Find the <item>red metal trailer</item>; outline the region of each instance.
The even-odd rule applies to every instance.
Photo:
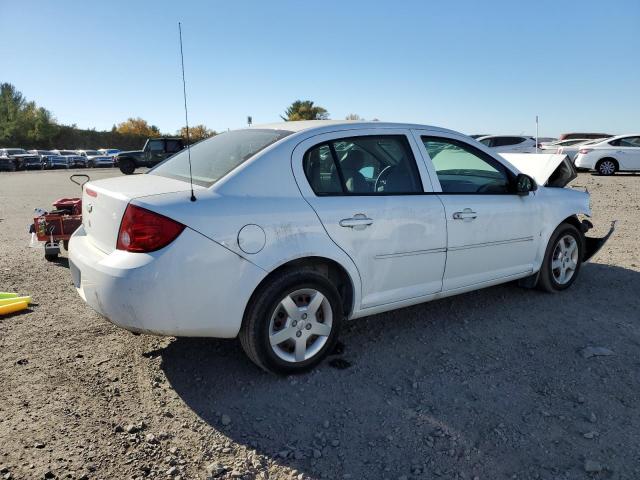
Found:
[[[68,242],[72,234],[82,224],[82,202],[81,198],[62,198],[53,202],[54,210],[34,218],[32,229],[38,240],[45,242],[45,258],[50,261],[56,260],[60,252],[60,244],[62,243],[65,249],[68,249]],[[70,180],[81,187],[90,180],[89,175],[77,174],[71,176]],[[86,179],[83,181],[77,181],[78,176]]]

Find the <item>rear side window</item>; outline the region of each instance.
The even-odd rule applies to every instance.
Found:
[[[246,129],[227,132],[215,136],[197,143],[190,147],[191,164],[194,183],[207,187],[212,185],[221,178],[268,146],[291,134],[292,131],[264,129]],[[183,180],[189,182],[189,174],[188,149],[183,149],[176,154],[161,163],[147,173]]]
[[[307,151],[303,160],[304,171],[311,187],[316,195],[397,195],[419,193],[423,191],[415,160],[405,135],[385,135],[383,136],[362,136],[335,140],[318,145]]]
[[[509,146],[519,144],[524,142],[526,138],[520,137],[494,137],[491,147]]]
[[[630,147],[640,147],[640,137],[626,137],[624,138],[620,138],[609,142],[611,146]]]
[[[166,141],[166,151],[169,153],[175,153],[181,150],[182,148],[182,143],[178,140],[169,139],[167,140]]]

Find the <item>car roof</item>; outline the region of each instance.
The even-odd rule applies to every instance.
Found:
[[[416,129],[426,129],[458,134],[459,132],[439,127],[417,124],[387,122],[373,121],[324,120],[307,120],[303,121],[296,121],[280,122],[250,126],[246,129],[266,129],[290,131],[296,133],[300,132],[319,131],[317,132],[327,131],[378,128],[382,129],[387,128]]]
[[[599,140],[602,140],[594,145],[597,145],[601,143],[608,142],[618,139],[630,137],[640,137],[640,133],[635,133],[637,134],[628,134],[618,135],[610,137],[606,137]],[[599,139],[595,139],[593,140],[597,140]]]
[[[521,138],[525,138],[529,139],[533,137],[525,135],[524,135],[486,135],[488,136],[479,137],[475,140],[481,141],[480,140],[484,139],[493,138],[514,137]]]

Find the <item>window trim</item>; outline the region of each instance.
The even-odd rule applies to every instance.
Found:
[[[328,139],[313,145],[305,150],[301,158],[302,162],[302,170],[305,179],[313,194],[317,197],[364,197],[375,196],[379,197],[388,196],[407,196],[422,195],[435,192],[426,192],[420,170],[418,166],[416,156],[413,150],[410,137],[405,133],[371,133],[373,134],[353,135]],[[414,176],[418,183],[417,187],[419,191],[413,192],[349,192],[346,188],[346,184],[342,170],[334,144],[341,141],[356,141],[363,138],[369,138],[376,137],[380,138],[391,137],[399,137],[405,144],[405,151],[412,155],[409,159],[410,167]],[[310,151],[328,145],[332,157],[332,161],[337,172],[340,180],[342,192],[333,192],[319,193],[315,191],[312,184],[307,175],[304,162]],[[386,151],[385,154],[389,155]]]
[[[431,168],[427,170],[433,171],[441,192],[433,192],[434,194],[439,195],[518,195],[513,187],[516,174],[500,161],[482,150],[462,140],[456,138],[429,134],[422,131],[415,132],[418,139],[422,146],[425,156],[425,161],[429,162]],[[453,144],[471,152],[494,167],[497,165],[504,170],[507,176],[509,184],[509,191],[500,193],[494,192],[447,192],[443,191],[435,166],[424,143],[424,138],[434,139],[436,141],[441,141]]]

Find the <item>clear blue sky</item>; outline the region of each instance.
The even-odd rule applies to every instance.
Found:
[[[541,116],[541,136],[554,136],[562,132],[581,130],[621,133],[640,131],[640,0],[584,1],[332,1],[230,1],[222,2],[64,1],[0,0],[0,81],[13,83],[26,97],[51,110],[60,123],[107,129],[131,116],[139,116],[171,134],[183,124],[182,94],[177,23],[182,20],[191,124],[202,123],[217,130],[244,126],[247,114],[257,123],[279,121],[279,116],[294,99],[310,99],[325,107],[336,120],[354,112],[368,119],[414,122],[448,127],[468,133],[534,133],[534,115]]]

